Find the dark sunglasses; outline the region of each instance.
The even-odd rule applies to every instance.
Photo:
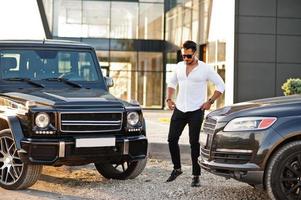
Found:
[[[194,54],[183,54],[182,57],[185,58],[185,57],[189,59],[191,59],[193,55]]]

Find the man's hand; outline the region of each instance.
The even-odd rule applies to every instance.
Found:
[[[209,110],[210,109],[212,104],[209,102],[205,102],[201,107],[202,110]]]
[[[167,105],[170,110],[174,110],[175,108],[175,102],[173,100],[169,99],[167,101]]]

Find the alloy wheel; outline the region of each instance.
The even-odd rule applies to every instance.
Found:
[[[288,199],[301,199],[301,156],[300,154],[296,155],[295,153],[295,155],[288,159],[286,163],[281,169],[280,178],[281,184],[281,188],[282,192],[286,195]]]
[[[117,163],[119,164],[114,164],[112,165],[115,169],[121,173],[125,172],[129,167],[130,166],[130,162],[124,161],[126,162]]]
[[[7,185],[11,185],[17,182],[21,175],[23,170],[24,165],[21,161],[20,157],[18,155],[16,147],[13,139],[7,136],[4,136],[0,138],[0,182],[3,184]]]

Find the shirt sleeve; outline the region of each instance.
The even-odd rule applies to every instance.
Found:
[[[171,76],[168,81],[167,87],[168,87],[176,89],[178,82],[177,74],[176,69],[174,69]]]
[[[215,85],[216,90],[222,93],[223,93],[225,89],[225,85],[223,80],[219,74],[210,66],[208,68],[208,80],[212,81]]]

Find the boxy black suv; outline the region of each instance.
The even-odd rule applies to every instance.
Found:
[[[106,178],[123,179],[134,178],[140,174],[146,165],[147,143],[144,120],[140,106],[134,103],[129,103],[115,98],[108,91],[107,85],[111,85],[111,79],[103,77],[94,49],[87,45],[75,42],[46,40],[42,41],[0,41],[0,173],[0,186],[7,189],[23,189],[31,186],[37,181],[43,165],[59,166],[64,165],[79,165],[94,163],[98,172]]]
[[[199,162],[202,167],[212,173],[222,176],[236,179],[254,185],[261,185],[265,187],[269,195],[273,199],[301,199],[301,95],[293,95],[295,96],[279,97],[264,99],[241,103],[219,109],[208,114],[204,124],[204,132],[201,136],[201,155],[199,158]]]

